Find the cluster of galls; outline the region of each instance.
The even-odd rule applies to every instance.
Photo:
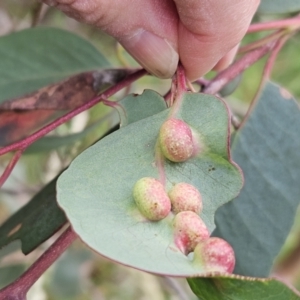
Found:
[[[210,272],[232,273],[235,263],[235,258],[233,249],[225,240],[214,237],[209,237],[209,233],[205,224],[199,216],[202,210],[202,198],[200,192],[193,186],[184,182],[174,185],[172,189],[167,193],[162,183],[155,178],[145,177],[137,181],[133,189],[133,196],[137,206],[142,214],[149,220],[154,221],[158,221],[164,219],[172,211],[175,215],[172,225],[174,232],[174,244],[186,255],[194,251],[193,261],[200,264]],[[171,118],[162,124],[159,134],[159,143],[162,154],[168,159],[173,162],[183,162],[187,160],[198,153],[200,148],[197,139],[188,125],[183,120]]]

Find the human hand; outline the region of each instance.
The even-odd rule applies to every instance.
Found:
[[[98,27],[116,38],[133,57],[146,69],[151,73],[161,78],[170,78],[176,71],[179,59],[185,68],[187,77],[191,80],[197,79],[215,67],[221,69],[229,65],[234,57],[239,43],[244,35],[259,4],[259,0],[219,0],[215,1],[203,0],[42,0],[52,6],[56,6],[67,14],[82,22],[88,23]]]

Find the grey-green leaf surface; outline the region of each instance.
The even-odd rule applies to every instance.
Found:
[[[75,231],[88,246],[103,255],[123,264],[154,273],[178,276],[194,276],[205,273],[203,266],[195,265],[190,258],[181,253],[173,243],[172,222],[172,214],[160,222],[151,222],[147,220],[140,214],[135,205],[132,196],[132,188],[136,181],[142,177],[148,176],[158,178],[160,173],[155,164],[155,146],[160,126],[168,117],[169,109],[155,115],[130,124],[100,141],[77,157],[66,171],[60,177],[57,184],[58,200],[59,204],[65,212]],[[228,134],[229,122],[227,108],[222,101],[210,95],[192,94],[185,94],[183,103],[178,113],[193,129],[201,135],[202,141],[205,145],[205,151],[193,158],[183,163],[172,163],[166,160],[164,164],[167,190],[175,183],[183,181],[195,185],[201,192],[205,209],[201,215],[210,231],[214,230],[214,211],[221,205],[229,201],[237,195],[242,185],[242,174],[235,164],[230,161],[228,146]],[[139,100],[148,101],[147,93],[141,95]]]
[[[287,91],[275,84],[267,82],[248,119],[236,135],[232,147],[233,158],[242,168],[245,178],[245,184],[239,196],[234,200],[220,208],[216,214],[216,228],[214,235],[225,238],[233,247],[236,255],[236,267],[234,273],[247,276],[264,277],[268,276],[275,258],[279,252],[291,228],[299,202],[300,188],[299,182],[300,174],[300,138],[299,134],[300,126],[300,113],[298,105]]]
[[[300,1],[298,0],[262,0],[259,7],[257,12],[261,14],[284,14],[288,13],[299,12],[300,10]]]
[[[256,299],[263,300],[299,300],[300,298],[298,291],[290,289],[280,281],[273,279],[257,279],[238,276],[230,276],[226,277],[218,276],[211,278],[199,278],[187,279],[194,293],[202,300],[252,300]]]
[[[109,63],[105,58],[92,44],[80,37],[72,33],[60,29],[52,28],[38,27],[17,32],[0,38],[0,102],[30,93],[44,86],[51,84],[78,73],[101,68],[108,67]]]
[[[55,178],[38,193],[33,197],[31,201],[23,207],[3,223],[0,228],[0,248],[17,239],[21,240],[22,245],[21,248],[24,255],[29,253],[42,243],[49,238],[67,222],[66,218],[62,210],[58,206],[56,200],[56,182],[57,178]]]
[[[143,119],[158,113],[166,109],[166,104],[163,98],[156,92],[152,90],[144,90],[142,98],[136,94],[131,94],[126,97],[119,102],[120,106],[118,110],[120,115],[120,122],[121,128],[129,124]],[[147,99],[147,101],[144,100]]]

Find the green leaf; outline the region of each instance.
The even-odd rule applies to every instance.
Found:
[[[13,98],[27,94],[47,85],[57,82],[72,75],[86,71],[93,70],[109,66],[109,63],[97,49],[87,41],[72,33],[60,29],[39,27],[16,32],[0,38],[0,103]]]
[[[259,7],[257,12],[260,14],[284,14],[288,13],[299,12],[300,10],[300,1],[298,0],[262,0]]]
[[[300,112],[298,106],[290,94],[281,87],[269,82],[265,86],[247,121],[237,133],[232,148],[233,159],[242,167],[245,178],[245,185],[238,198],[219,209],[216,214],[216,222],[217,228],[213,235],[225,238],[233,246],[236,256],[236,268],[234,273],[248,276],[267,277],[271,269],[274,259],[278,254],[291,228],[299,202],[300,188],[299,182],[300,174],[300,138],[299,134],[300,124]]]
[[[230,95],[237,89],[240,84],[242,80],[242,74],[240,74],[232,80],[222,88],[219,92],[219,93],[222,97],[226,97]]]
[[[1,289],[17,279],[21,274],[25,271],[26,267],[24,264],[12,264],[14,265],[3,266],[5,267],[0,267],[0,289]]]
[[[154,273],[184,276],[193,276],[205,273],[202,266],[194,265],[190,258],[181,253],[173,243],[172,229],[171,225],[172,219],[171,215],[159,222],[151,222],[142,217],[135,205],[132,196],[132,189],[136,181],[142,177],[148,176],[158,178],[159,172],[155,165],[155,146],[160,126],[168,117],[169,109],[153,116],[131,124],[110,135],[94,145],[77,157],[70,166],[60,177],[57,184],[58,199],[59,205],[63,208],[75,231],[87,245],[104,256],[121,263]],[[168,190],[175,183],[183,181],[195,185],[200,191],[203,198],[204,210],[201,216],[210,230],[214,229],[214,212],[218,207],[236,196],[242,185],[242,177],[239,169],[229,160],[228,145],[228,134],[229,122],[227,108],[223,102],[212,96],[200,94],[185,94],[183,103],[179,111],[180,117],[188,123],[196,131],[200,133],[206,149],[202,154],[183,163],[173,163],[165,161],[164,168]],[[148,101],[147,93],[141,95],[139,100]],[[143,112],[136,111],[137,116]]]
[[[22,251],[25,255],[29,253],[42,243],[49,238],[66,223],[66,218],[64,214],[57,204],[56,199],[56,185],[57,177],[34,196],[30,202],[23,207],[2,224],[0,228],[0,248],[15,240],[20,239],[22,243]]]
[[[145,90],[143,94],[148,96],[148,102],[140,101],[140,97],[135,94],[131,94],[124,98],[119,102],[120,106],[119,110],[121,121],[121,126],[125,127],[124,126],[155,114],[166,109],[166,104],[162,97],[157,93],[151,90]],[[99,126],[99,124],[112,116],[111,114],[105,116],[98,121],[91,125],[86,128],[81,132],[63,136],[50,136],[44,137],[38,140],[26,149],[25,154],[32,154],[44,151],[50,151],[58,148],[64,146],[71,144],[81,139]]]
[[[69,247],[66,255],[61,256],[53,267],[51,277],[47,281],[47,290],[49,298],[54,299],[65,299],[63,300],[72,299],[80,299],[80,295],[85,294],[85,286],[83,283],[84,277],[83,279],[82,269],[84,262],[87,266],[91,263],[93,266],[95,263],[93,253],[86,248],[80,247]]]
[[[119,102],[120,106],[119,110],[121,122],[121,128],[129,124],[143,119],[153,115],[162,111],[166,109],[166,104],[163,98],[156,92],[152,90],[145,90],[143,93],[143,97],[141,97],[137,94],[133,94],[129,95],[123,99]],[[147,99],[147,101],[144,100]]]
[[[263,300],[299,300],[300,298],[298,291],[290,289],[281,282],[274,279],[256,279],[239,276],[231,276],[225,277],[218,276],[211,278],[199,278],[187,279],[194,293],[202,300],[252,300],[256,299]]]
[[[48,151],[49,151],[60,148],[60,147],[69,145],[83,138],[87,135],[92,131],[99,127],[99,124],[107,119],[113,115],[109,114],[102,118],[98,121],[85,128],[84,130],[78,133],[71,134],[63,136],[47,136],[42,138],[38,140],[27,148],[25,152],[25,154],[34,154],[39,152]]]
[[[25,152],[25,154],[33,154],[46,151],[46,152],[58,149],[58,148],[69,145],[84,137],[87,133],[88,135],[89,128],[86,129],[88,130],[84,130],[81,132],[68,135],[60,136],[47,136],[42,138],[38,140],[27,148]]]

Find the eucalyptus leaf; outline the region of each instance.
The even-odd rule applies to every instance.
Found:
[[[292,226],[299,202],[300,188],[299,182],[300,174],[300,138],[299,134],[300,124],[300,113],[298,105],[287,91],[278,85],[268,82],[264,87],[248,118],[236,135],[232,147],[233,158],[242,168],[245,178],[245,185],[237,199],[221,207],[216,214],[216,221],[217,227],[213,235],[224,238],[233,246],[236,256],[236,267],[234,273],[247,276],[268,277],[274,260],[278,254]]]
[[[101,254],[123,264],[150,272],[184,277],[205,274],[203,266],[195,265],[190,258],[179,251],[173,242],[172,221],[172,214],[160,222],[151,222],[145,219],[136,208],[132,196],[132,189],[136,181],[142,177],[148,176],[158,178],[160,173],[155,164],[155,146],[160,126],[167,118],[170,112],[169,108],[152,116],[130,124],[105,138],[88,149],[76,158],[67,170],[60,177],[57,184],[57,195],[59,204],[65,212],[73,228],[84,243]],[[178,112],[178,117],[182,119],[201,135],[204,150],[197,156],[183,163],[164,162],[164,168],[167,189],[179,182],[184,181],[197,187],[202,195],[204,206],[202,218],[211,232],[214,228],[214,214],[216,209],[236,196],[241,188],[242,180],[240,169],[230,160],[228,140],[229,126],[228,110],[224,103],[217,98],[209,95],[188,93],[184,95],[183,103]],[[140,96],[139,101],[148,101],[148,91]],[[142,111],[136,111],[137,116],[142,114]]]
[[[108,114],[102,118],[98,121],[90,125],[80,132],[67,135],[63,136],[47,136],[42,138],[38,140],[27,148],[25,152],[25,154],[34,154],[40,152],[49,151],[60,148],[61,147],[69,145],[83,138],[90,133],[99,127],[100,124],[106,120],[112,117],[112,114]]]
[[[0,102],[30,93],[40,88],[59,81],[78,73],[101,68],[108,67],[109,63],[101,53],[89,42],[74,34],[63,30],[54,28],[37,27],[23,30],[0,38]]]
[[[56,191],[55,187],[57,178],[55,178],[38,193],[33,197],[31,201],[14,214],[3,223],[0,228],[0,249],[14,240],[21,240],[22,244],[21,248],[24,255],[29,253],[42,243],[49,238],[67,222],[66,218],[64,214],[57,204],[56,199]]]
[[[298,0],[262,0],[259,7],[257,12],[260,14],[283,14],[296,12],[300,12],[300,1]]]
[[[237,89],[240,84],[242,80],[242,74],[240,74],[232,80],[221,89],[219,93],[222,97],[226,97],[230,95]]]
[[[194,293],[202,300],[252,300],[256,299],[263,300],[299,300],[300,298],[299,292],[294,289],[288,288],[283,282],[273,279],[262,279],[256,278],[256,279],[239,276],[229,276],[227,277],[215,276],[212,278],[199,278],[187,279]]]
[[[26,267],[24,264],[12,264],[14,265],[9,265],[1,267],[0,268],[0,289],[4,287],[9,284],[15,280],[25,271]]]
[[[142,98],[137,94],[131,94],[124,98],[119,102],[120,105],[118,110],[120,115],[120,120],[121,128],[129,124],[143,119],[153,115],[162,111],[166,109],[166,104],[163,98],[156,92],[152,90],[144,90]]]

